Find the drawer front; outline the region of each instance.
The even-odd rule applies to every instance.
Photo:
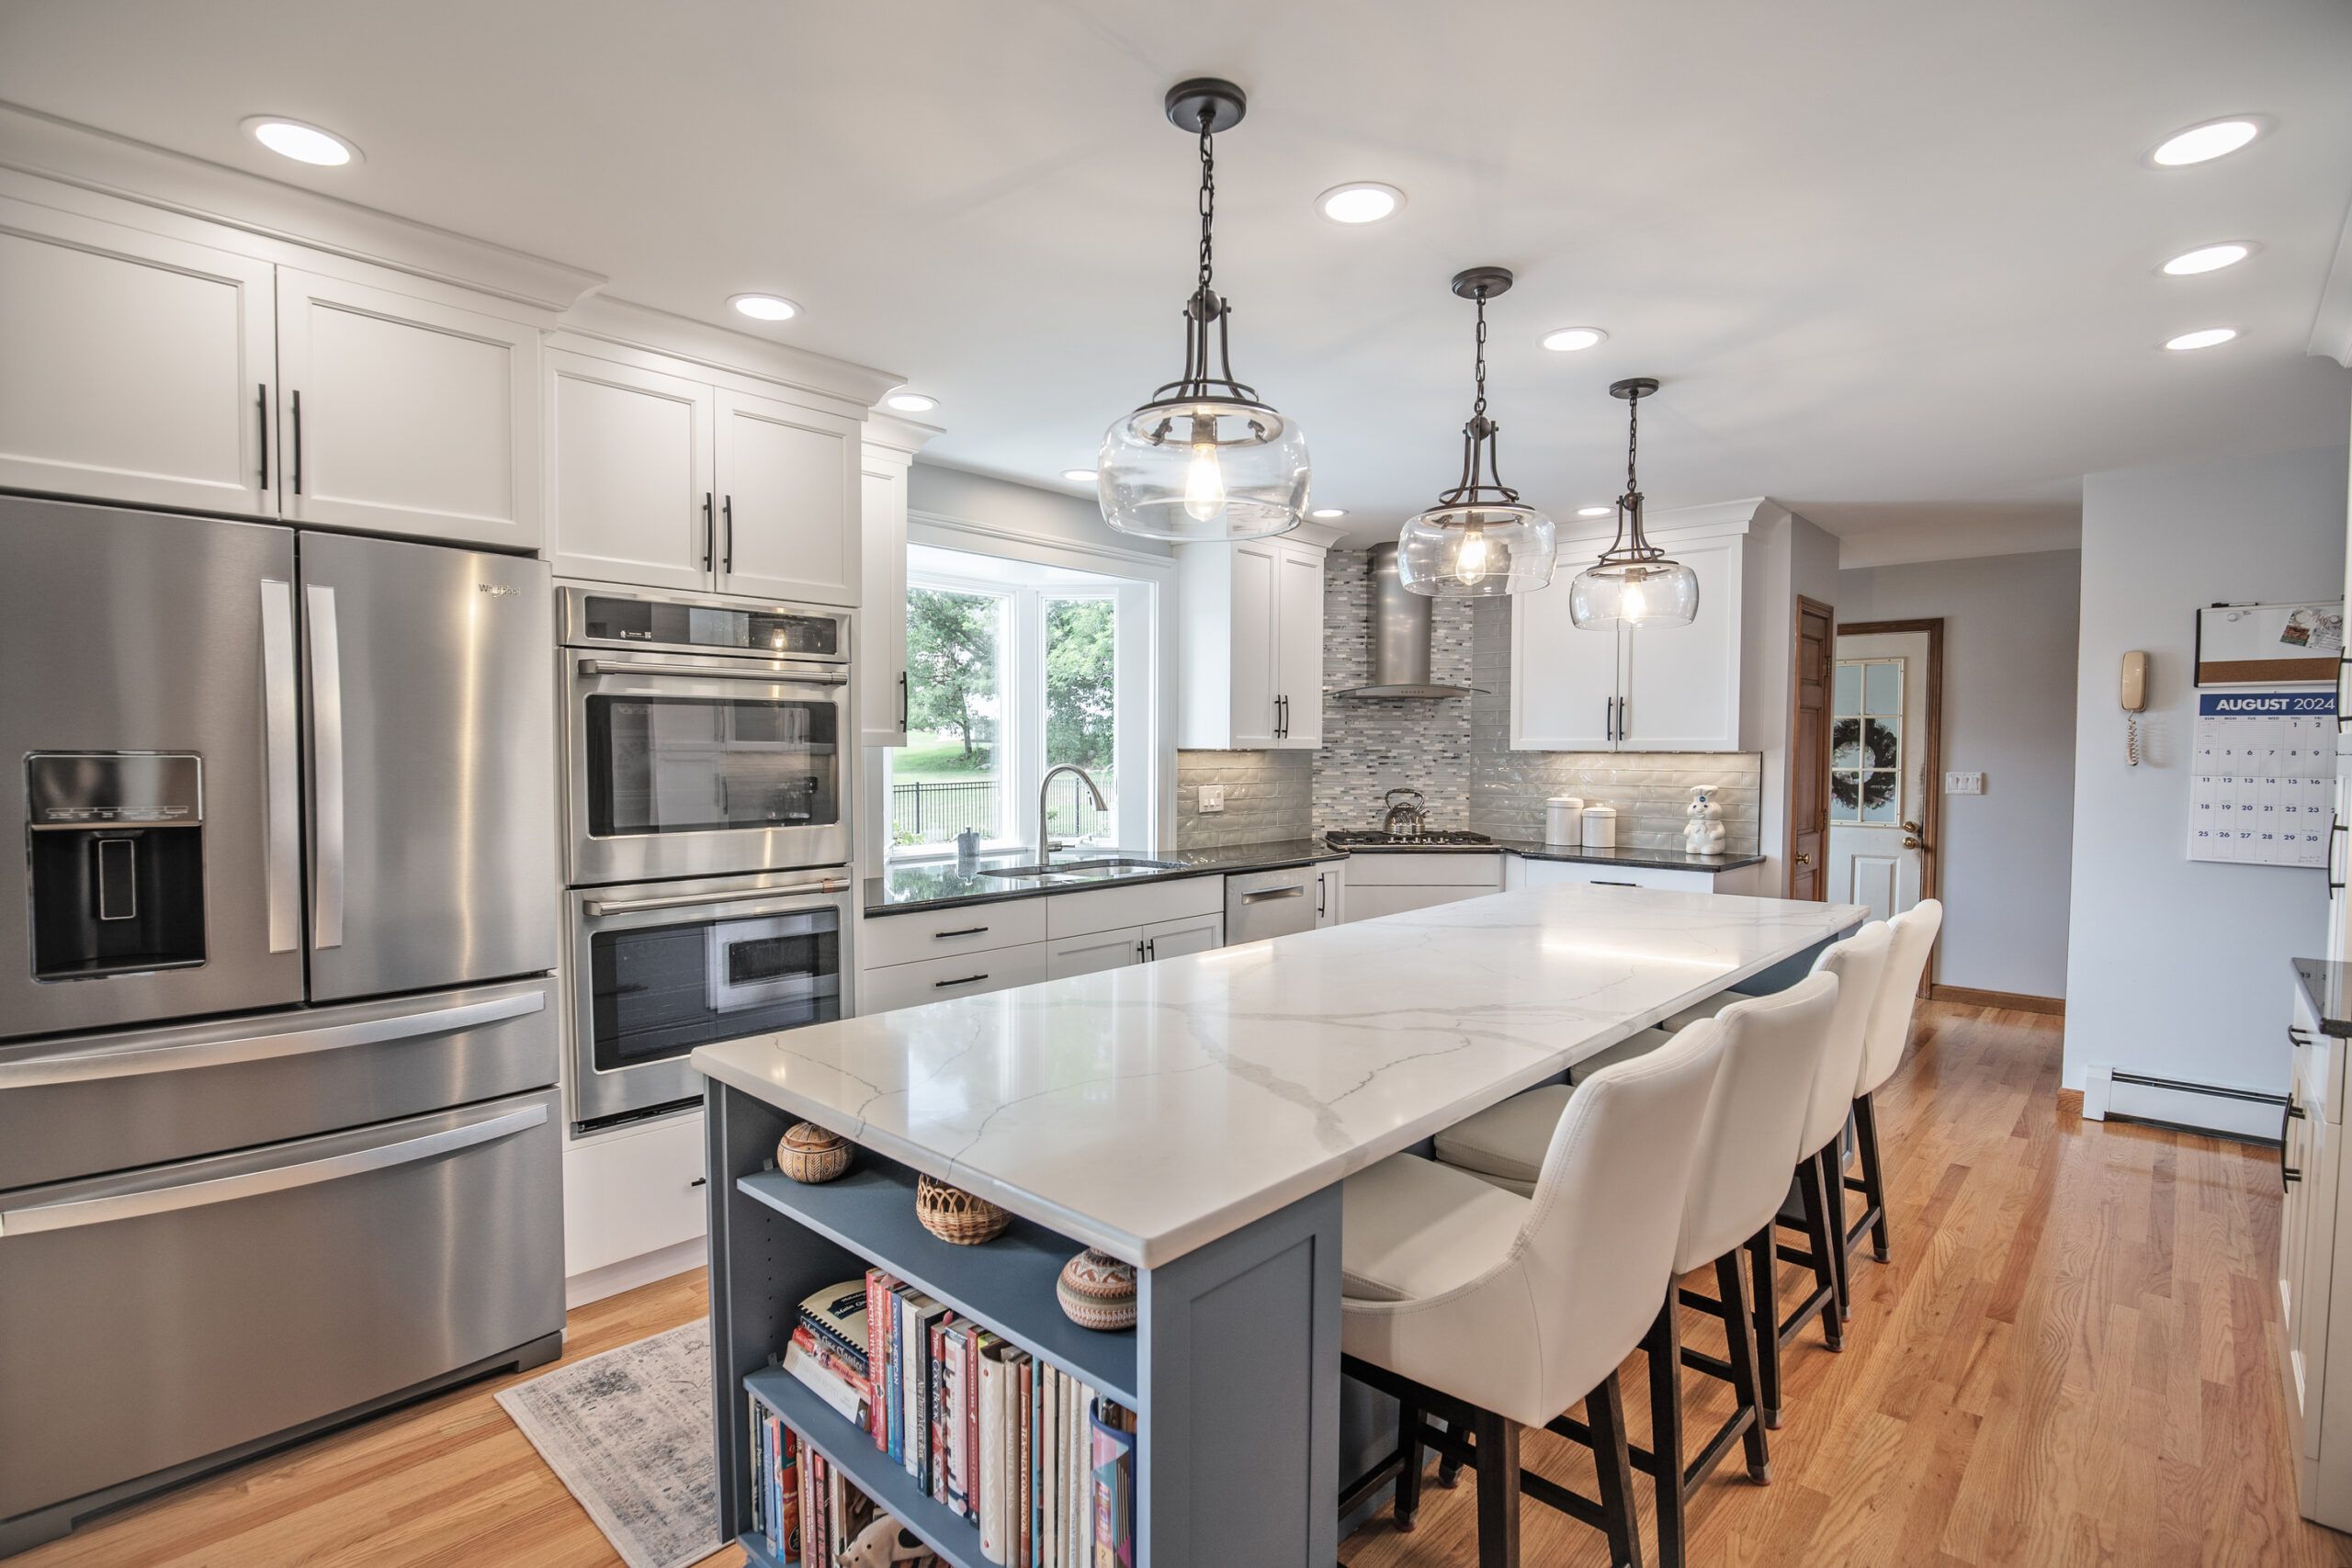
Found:
[[[861,960],[866,968],[880,968],[966,953],[978,952],[1040,942],[1046,936],[1046,899],[1032,898],[865,918],[861,931]]]
[[[1055,939],[1223,912],[1224,878],[1211,874],[1142,885],[1109,887],[1050,896],[1046,901],[1046,936]]]
[[[2295,1064],[2290,1075],[2302,1102],[2331,1122],[2341,1123],[2344,1111],[2344,1058],[2346,1041],[2324,1034],[2308,1003],[2300,982],[2293,987],[2290,1035]]]
[[[1364,853],[1350,857],[1346,876],[1350,888],[1374,886],[1447,886],[1498,889],[1502,884],[1502,855],[1497,852],[1465,853],[1406,852]]]
[[[301,1425],[563,1329],[558,1096],[550,1091],[291,1143],[0,1198],[0,1518],[64,1500]]]
[[[1144,961],[1142,928],[1128,927],[1054,939],[1046,943],[1046,978],[1057,979],[1136,964]]]
[[[1037,982],[1047,978],[1046,944],[1037,942],[860,972],[857,1013],[864,1016]]]
[[[1456,886],[1357,886],[1351,882],[1347,894],[1345,917],[1349,923],[1481,897],[1490,890],[1483,888]]]
[[[563,1159],[565,1272],[571,1278],[705,1235],[707,1220],[703,1114],[697,1111],[575,1143],[565,1149]]]
[[[1526,886],[1571,885],[1634,886],[1704,893],[1713,892],[1715,873],[1642,867],[1624,867],[1570,862],[1530,860],[1525,864],[1523,874]]]

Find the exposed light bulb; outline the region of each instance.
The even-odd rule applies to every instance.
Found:
[[[1621,602],[1620,618],[1629,623],[1637,623],[1646,615],[1647,608],[1645,597],[1638,584],[1628,583],[1623,590]]]
[[[1490,547],[1482,529],[1474,525],[1467,527],[1457,552],[1454,577],[1465,586],[1477,583],[1486,577],[1488,566]]]
[[[1194,420],[1191,459],[1187,471],[1183,503],[1186,513],[1196,522],[1208,523],[1219,516],[1227,506],[1227,493],[1216,445],[1214,420]]]

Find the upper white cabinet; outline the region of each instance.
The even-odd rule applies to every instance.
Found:
[[[1657,533],[1652,537],[1696,572],[1700,585],[1699,613],[1690,626],[1584,630],[1574,626],[1567,610],[1569,583],[1585,553],[1581,545],[1563,545],[1561,569],[1547,588],[1518,598],[1511,606],[1510,744],[1517,750],[1589,751],[1728,750],[1739,750],[1741,603],[1744,588],[1741,533]]]
[[[716,586],[720,592],[842,605],[857,604],[861,564],[858,534],[861,479],[860,425],[837,415],[722,389],[718,393],[716,474],[720,503]]]
[[[538,331],[531,325],[281,266],[277,289],[283,515],[301,521],[520,549],[535,549],[540,542]]]
[[[915,454],[936,432],[932,428],[881,414],[869,419],[863,440],[861,530],[863,566],[862,608],[855,624],[856,660],[863,744],[899,748],[907,744],[910,693],[908,684],[906,602],[909,525],[908,476]]]
[[[1227,544],[1178,547],[1181,605],[1179,747],[1220,750],[1312,750],[1320,744],[1323,680],[1323,583],[1327,551],[1322,546],[1287,537]]]
[[[275,389],[274,267],[269,262],[0,197],[0,485],[142,503],[243,513],[275,512],[274,455],[266,452],[271,395]]]
[[[697,591],[708,583],[707,509],[715,505],[713,433],[714,389],[706,383],[557,349],[547,351],[543,399],[547,425],[548,510],[558,521],[550,558],[558,574]]]
[[[560,340],[548,350],[545,386],[549,556],[558,575],[797,602],[854,606],[858,602],[861,459],[858,423],[840,414],[752,394],[696,373],[694,365],[624,349],[593,353]]]

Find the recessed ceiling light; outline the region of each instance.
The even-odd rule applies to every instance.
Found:
[[[1095,483],[1097,479],[1096,470],[1090,468],[1069,468],[1062,471],[1062,478],[1070,483],[1081,485],[1091,485]]]
[[[1344,517],[1348,514],[1345,509],[1333,507],[1313,509],[1309,513],[1310,517],[1321,520],[1334,520]]]
[[[345,140],[317,126],[277,117],[256,116],[243,121],[243,128],[264,146],[283,156],[317,166],[342,166],[360,160],[359,149]]]
[[[1576,514],[1581,517],[1599,517],[1610,515],[1615,509],[1611,506],[1604,505],[1596,505],[1577,508]]]
[[[2198,164],[2228,154],[2247,145],[2262,132],[2262,124],[2253,118],[2233,118],[2208,122],[2184,130],[2162,142],[2147,155],[2154,164],[2166,167]]]
[[[799,308],[793,302],[775,295],[761,293],[744,293],[731,296],[729,302],[738,313],[758,321],[775,322],[792,319],[799,313]]]
[[[1589,327],[1572,327],[1554,331],[1544,335],[1542,341],[1542,347],[1555,352],[1572,352],[1592,348],[1606,339],[1607,333],[1600,329]]]
[[[2243,243],[2231,243],[2200,247],[2174,257],[2164,264],[2162,272],[2175,276],[2191,276],[2209,272],[2233,265],[2245,259],[2251,254],[2251,247]]]
[[[1329,220],[1341,224],[1357,225],[1378,221],[1393,215],[1404,203],[1404,194],[1396,187],[1380,183],[1360,182],[1339,186],[1324,192],[1317,199],[1317,209]]]
[[[2235,328],[2218,327],[2195,331],[2177,336],[2165,342],[2163,347],[2172,351],[2188,351],[2222,344],[2240,335]]]
[[[891,394],[886,400],[887,406],[896,412],[913,413],[928,412],[937,407],[937,400],[922,394],[901,390]]]

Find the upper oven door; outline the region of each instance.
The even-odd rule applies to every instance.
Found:
[[[844,864],[853,854],[844,739],[851,732],[847,671],[837,664],[667,654],[587,653],[568,649],[570,691],[566,716],[569,759],[570,882],[580,886]]]

